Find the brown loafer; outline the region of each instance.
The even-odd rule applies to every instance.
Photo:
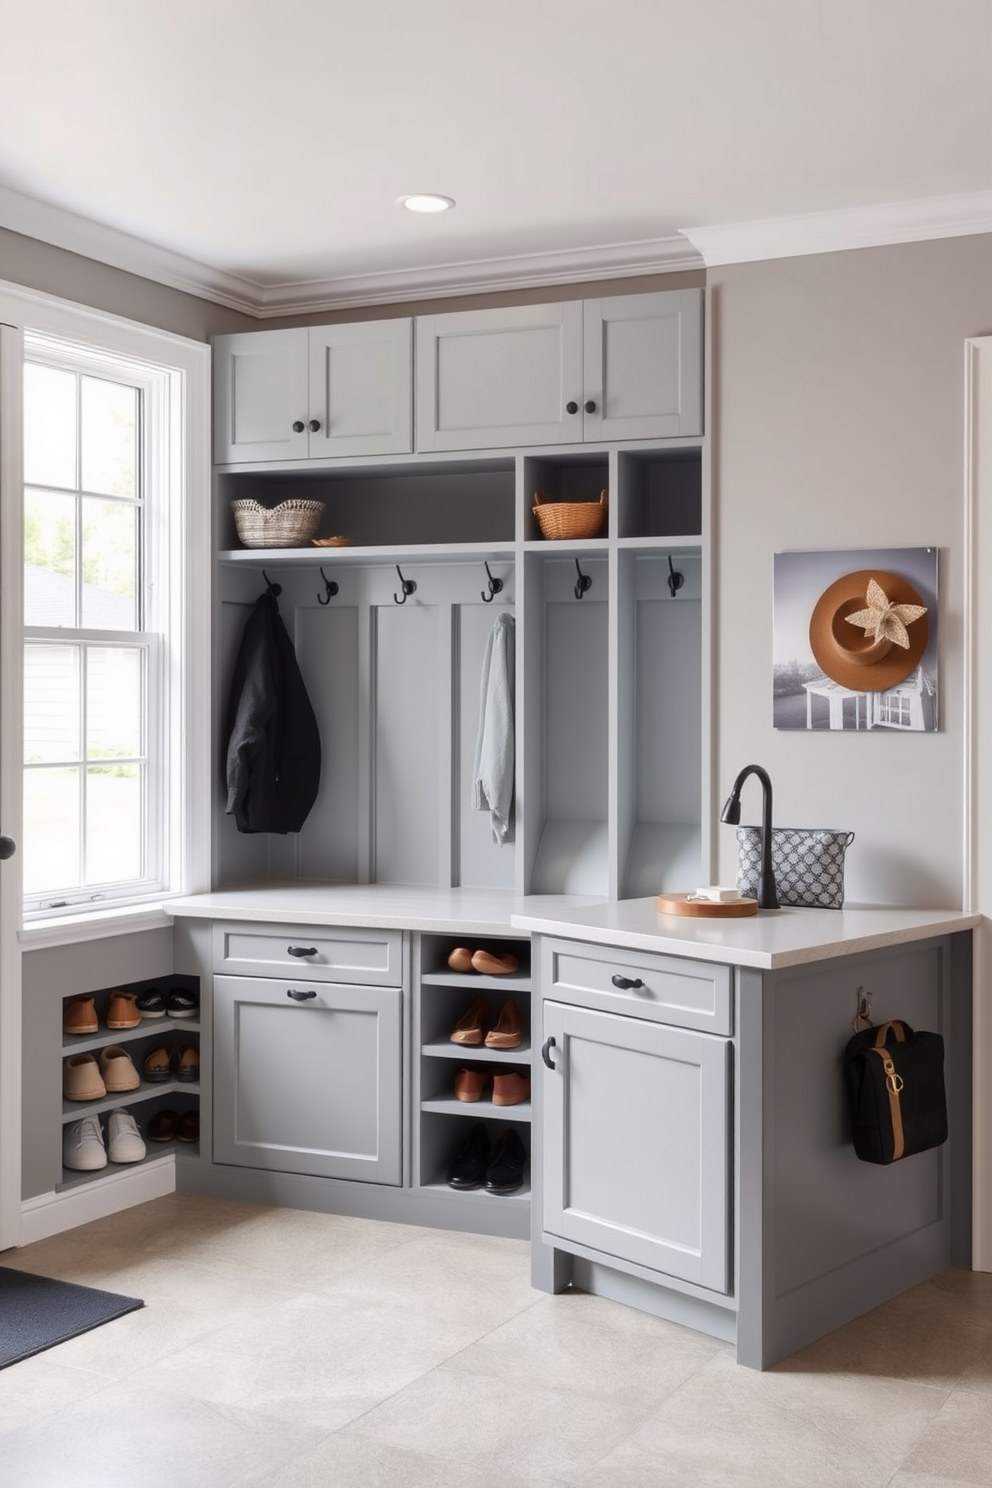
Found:
[[[528,1100],[530,1096],[530,1077],[517,1071],[494,1074],[492,1102],[495,1106],[513,1106]]]
[[[171,1059],[172,1053],[170,1045],[165,1042],[154,1046],[146,1052],[143,1062],[143,1076],[146,1081],[153,1083],[163,1083],[169,1080],[171,1072]]]
[[[456,1024],[450,1034],[450,1041],[467,1045],[480,1045],[483,1041],[483,1028],[488,1016],[488,1000],[484,997],[478,997]]]
[[[195,1143],[199,1141],[199,1112],[195,1110],[188,1110],[179,1116],[177,1132],[177,1137],[180,1143]]]
[[[489,1071],[464,1068],[457,1073],[454,1082],[454,1094],[459,1101],[468,1102],[475,1102],[480,1100],[484,1089],[489,1079]]]
[[[497,1022],[485,1036],[485,1045],[490,1048],[506,1050],[519,1047],[522,1040],[522,1022],[519,1009],[513,999],[508,999],[502,1006]]]
[[[180,1045],[177,1061],[176,1072],[176,1079],[183,1082],[198,1082],[200,1073],[200,1066],[199,1049],[196,1044],[184,1043]]]
[[[471,964],[475,971],[481,974],[493,976],[511,975],[517,972],[519,968],[518,958],[510,953],[498,955],[483,949],[479,949],[471,956]]]
[[[147,1122],[146,1135],[149,1141],[163,1143],[175,1140],[177,1133],[179,1117],[176,1111],[172,1109],[164,1109],[156,1112]]]
[[[86,1035],[98,1032],[99,1026],[93,995],[82,995],[70,999],[64,1004],[63,1015],[63,1032],[72,1035]]]
[[[447,961],[449,968],[459,973],[467,973],[473,970],[471,950],[465,947],[456,947],[449,954]]]
[[[122,1030],[140,1027],[141,1015],[136,1006],[137,1000],[136,994],[122,989],[115,989],[108,994],[106,1005],[106,1027],[112,1030]]]

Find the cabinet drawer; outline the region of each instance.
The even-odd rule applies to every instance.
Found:
[[[267,925],[252,923],[215,924],[213,934],[213,964],[216,971],[238,975],[295,976],[311,980],[398,987],[402,985],[402,932],[389,930]]]
[[[680,958],[637,953],[561,940],[550,940],[545,942],[542,957],[542,996],[606,1011],[618,1012],[686,1028],[726,1035],[732,1034],[732,968]]]

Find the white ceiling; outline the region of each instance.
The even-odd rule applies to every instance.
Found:
[[[0,224],[261,313],[599,276],[992,228],[992,0],[554,0],[364,0],[85,0],[0,0]],[[439,217],[415,218],[394,204],[401,193],[433,190],[456,198],[457,210]]]

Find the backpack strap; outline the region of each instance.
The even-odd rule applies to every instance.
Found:
[[[879,1039],[869,1050],[882,1060],[889,1103],[893,1135],[893,1152],[892,1161],[898,1160],[904,1155],[905,1141],[901,1110],[900,1093],[904,1086],[904,1081],[896,1070],[890,1054],[884,1043],[884,1032],[887,1027],[894,1027],[897,1031],[897,1041],[904,1041],[905,1036],[900,1023],[883,1025],[879,1030]]]
[[[876,1030],[875,1048],[883,1048],[887,1041],[887,1035],[891,1029],[896,1042],[904,1042],[906,1038],[906,1032],[905,1025],[899,1020],[890,1020],[878,1026]]]

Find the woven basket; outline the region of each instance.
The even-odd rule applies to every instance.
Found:
[[[239,499],[231,502],[238,538],[248,548],[274,548],[307,546],[318,530],[324,507],[324,502],[299,499],[286,500],[273,508],[266,508],[253,499]]]
[[[589,538],[599,536],[607,511],[607,491],[603,489],[598,502],[549,502],[542,492],[535,492],[533,512],[538,521],[543,537],[551,540]]]

